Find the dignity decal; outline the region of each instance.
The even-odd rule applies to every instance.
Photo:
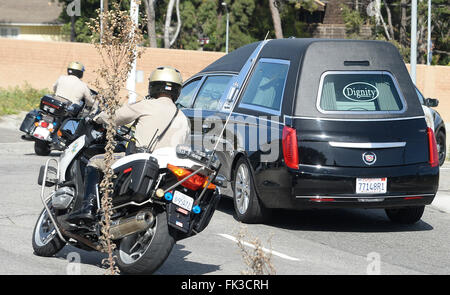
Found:
[[[372,101],[376,99],[379,95],[379,92],[377,88],[371,84],[364,82],[354,82],[347,85],[343,88],[343,95],[348,99],[354,101]]]

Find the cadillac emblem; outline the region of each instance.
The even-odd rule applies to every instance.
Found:
[[[365,152],[367,153],[363,153],[362,158],[364,163],[368,165],[373,165],[376,161],[376,154],[372,152]]]

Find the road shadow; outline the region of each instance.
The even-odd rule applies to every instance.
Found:
[[[187,250],[184,250],[185,246],[179,244],[175,244],[174,248],[169,256],[162,266],[154,273],[157,275],[201,275],[206,274],[220,270],[220,265],[209,264],[187,261],[187,257],[191,252]]]
[[[89,265],[95,266],[103,269],[102,260],[108,257],[107,253],[103,253],[95,251],[88,251],[80,249],[70,245],[66,245],[66,246],[54,256],[57,258],[64,259],[71,263],[75,261],[68,261],[73,257],[73,253],[78,253],[80,259],[79,263]]]
[[[412,225],[405,225],[393,223],[387,217],[383,209],[341,209],[303,210],[301,211],[276,209],[278,210],[272,210],[269,220],[264,225],[296,231],[318,231],[341,232],[364,232],[368,233],[389,232],[403,232],[426,231],[432,230],[433,226],[422,220]],[[226,197],[221,199],[217,210],[233,216],[234,219],[237,220],[232,199]]]
[[[199,275],[206,274],[220,270],[220,265],[206,264],[188,261],[186,257],[192,252],[184,250],[184,245],[175,244],[169,256],[162,266],[153,274],[158,275]],[[69,261],[74,256],[73,253],[79,254],[80,262],[83,265],[90,265],[98,267],[102,270],[106,268],[102,264],[102,260],[108,257],[106,253],[102,253],[94,251],[87,251],[73,247],[74,246],[67,245],[54,256],[57,258]]]

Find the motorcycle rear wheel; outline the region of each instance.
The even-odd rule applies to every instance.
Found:
[[[153,231],[151,238],[144,244],[136,248],[136,251],[130,252],[138,239],[143,236],[146,232],[137,233],[126,237],[121,240],[116,250],[117,264],[122,274],[151,274],[157,270],[162,265],[169,255],[175,243],[175,238],[169,233],[169,226],[167,222],[167,213],[164,211],[157,214],[156,216],[154,225],[148,231]]]
[[[52,256],[61,250],[66,244],[60,239],[52,222],[45,208],[44,208],[39,216],[39,217],[34,228],[32,239],[32,244],[35,254],[39,256],[48,257]]]
[[[47,156],[50,154],[51,150],[50,146],[47,142],[40,140],[36,140],[35,142],[34,149],[36,154],[40,156]]]

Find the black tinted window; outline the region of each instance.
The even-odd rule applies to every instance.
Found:
[[[217,110],[220,104],[220,100],[227,87],[232,76],[224,76],[218,75],[216,76],[209,76],[203,84],[197,96],[196,100],[194,104],[194,108],[198,109],[207,110]]]
[[[240,107],[248,108],[259,107],[266,108],[270,110],[279,111],[281,107],[282,97],[289,66],[289,62],[285,61],[270,61],[261,59],[256,67],[246,89],[241,102]]]
[[[193,96],[201,79],[202,78],[199,78],[194,80],[183,86],[179,97],[176,103],[178,107],[185,108],[186,108],[190,107],[190,103]]]
[[[322,79],[319,98],[320,100],[320,110],[325,111],[367,112],[390,111],[402,111],[405,107],[401,99],[395,83],[390,75],[384,72],[374,73],[355,72],[349,73],[344,72],[342,73],[327,73]]]

